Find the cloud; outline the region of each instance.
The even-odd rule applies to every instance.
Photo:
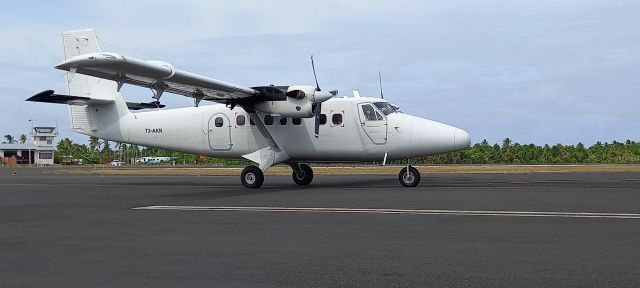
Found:
[[[0,87],[2,100],[20,109],[2,108],[0,130],[12,132],[32,113],[46,121],[67,120],[63,107],[40,104],[19,104],[22,99],[47,88],[63,89],[62,72],[52,68],[61,58],[58,33],[65,30],[94,27],[110,50],[149,59],[167,60],[181,69],[248,86],[274,84],[313,83],[308,55],[315,54],[320,84],[328,89],[339,89],[344,96],[357,89],[364,95],[378,95],[377,71],[382,71],[386,97],[409,113],[456,125],[469,131],[474,139],[498,142],[505,137],[528,143],[569,143],[635,139],[640,135],[639,116],[634,107],[639,107],[640,37],[637,32],[640,4],[634,1],[599,1],[579,0],[557,1],[378,1],[312,1],[181,1],[67,1],[59,3],[9,2],[0,16],[0,37],[6,45],[0,46]],[[149,100],[149,90],[127,87],[124,91],[129,99]],[[192,101],[181,96],[165,95],[162,100],[174,107],[191,105]],[[62,136],[84,141],[86,137],[64,132]]]

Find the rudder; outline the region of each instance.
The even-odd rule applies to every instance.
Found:
[[[72,130],[84,134],[94,135],[98,131],[105,129],[109,127],[101,127],[100,123],[115,123],[122,117],[130,113],[122,94],[118,91],[116,82],[76,73],[72,72],[66,73],[65,78],[67,85],[68,95],[87,97],[94,99],[111,101],[111,104],[89,105],[70,105],[70,113]],[[63,32],[62,36],[65,60],[81,55],[89,53],[96,53],[103,52],[103,48],[99,40],[95,31],[91,29]]]

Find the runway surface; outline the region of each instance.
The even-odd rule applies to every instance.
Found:
[[[368,287],[640,287],[640,173],[524,174],[448,174],[424,175],[418,188],[401,188],[396,176],[317,176],[310,187],[297,187],[288,176],[268,176],[260,191],[241,188],[239,177],[81,176],[49,174],[47,169],[19,169],[17,176],[10,176],[10,170],[0,168],[0,286],[5,287],[274,287],[362,286]]]

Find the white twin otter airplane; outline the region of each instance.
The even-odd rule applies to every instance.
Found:
[[[72,131],[108,140],[223,158],[239,159],[244,158],[259,164],[248,166],[241,172],[241,183],[248,188],[259,188],[264,182],[264,171],[274,165],[282,163],[291,165],[293,181],[299,185],[308,185],[313,180],[313,170],[303,162],[348,161],[380,161],[384,163],[390,160],[404,159],[459,150],[470,146],[470,135],[463,130],[437,122],[405,114],[399,111],[397,107],[380,98],[359,97],[355,92],[353,97],[334,98],[338,91],[322,91],[316,82],[316,87],[303,85],[246,87],[175,69],[171,64],[160,61],[147,61],[104,52],[94,30],[62,32],[65,60],[54,68],[67,71],[68,95],[59,95],[50,90],[42,92],[28,99],[28,101],[69,104]],[[119,89],[125,84],[151,88],[155,101],[148,103],[126,103]],[[195,107],[160,110],[159,100],[164,92],[194,98]],[[401,185],[412,187],[420,183],[420,173],[408,164],[398,173]],[[197,106],[203,100],[225,104]],[[144,108],[158,108],[148,112],[130,112]]]

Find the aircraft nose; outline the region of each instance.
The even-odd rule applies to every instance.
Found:
[[[455,128],[454,133],[454,148],[457,150],[466,148],[470,147],[471,143],[470,135],[465,131],[461,129],[457,128]]]

